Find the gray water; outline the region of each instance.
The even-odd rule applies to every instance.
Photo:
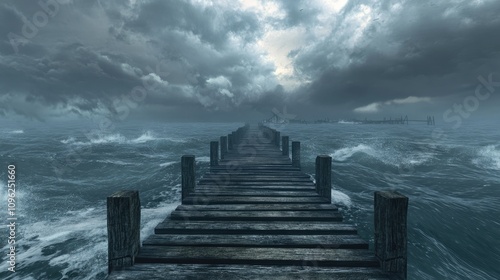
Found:
[[[153,228],[180,203],[180,157],[184,154],[194,154],[197,158],[197,177],[208,170],[209,142],[236,129],[241,123],[121,123],[112,131],[88,132],[99,128],[95,124],[70,122],[42,124],[25,123],[0,127],[0,206],[7,203],[7,164],[15,164],[17,172],[17,256],[16,273],[7,272],[7,238],[0,239],[3,260],[0,265],[0,279],[104,279],[107,272],[106,204],[105,197],[121,189],[139,189],[142,205],[142,239],[153,233]],[[432,131],[440,126],[412,125],[363,125],[352,123],[333,124],[292,124],[280,125],[275,127],[294,141],[301,141],[303,171],[313,175],[315,155],[326,154],[333,156],[333,201],[340,205],[347,222],[356,224],[362,236],[373,244],[373,191],[394,188],[410,198],[408,218],[408,279],[500,279],[500,222],[500,133],[493,123],[465,124],[458,130],[446,130],[445,138],[434,139]],[[0,213],[0,220],[7,221],[6,205]],[[8,236],[7,228],[3,226],[0,236]]]

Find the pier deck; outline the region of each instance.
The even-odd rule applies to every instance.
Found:
[[[368,248],[368,242],[359,238],[355,226],[343,222],[343,218],[337,207],[331,203],[330,194],[322,194],[311,177],[301,171],[299,166],[290,159],[288,148],[288,136],[280,151],[280,142],[265,137],[265,127],[246,127],[241,132],[229,136],[229,150],[221,149],[222,159],[212,157],[211,168],[197,183],[189,182],[189,178],[183,178],[183,188],[191,184],[191,190],[185,192],[181,205],[156,227],[153,235],[145,239],[136,256],[132,266],[110,269],[109,279],[276,279],[397,279],[384,271],[374,252]]]

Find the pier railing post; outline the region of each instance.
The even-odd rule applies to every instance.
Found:
[[[301,168],[300,157],[300,142],[298,141],[292,141],[292,166],[295,167]]]
[[[181,175],[182,179],[181,183],[182,189],[182,201],[190,194],[194,191],[196,186],[195,169],[195,156],[193,155],[185,155],[181,157]]]
[[[218,149],[219,145],[218,141],[211,141],[210,144],[210,166],[218,166]]]
[[[275,133],[275,144],[279,149],[280,145],[280,139],[281,141],[280,133],[281,132],[277,131]]]
[[[332,158],[327,155],[319,155],[316,159],[316,167],[315,165],[316,171],[315,175],[316,183],[316,189],[319,195],[327,199],[331,204],[331,168]]]
[[[107,197],[107,222],[108,244],[108,273],[118,268],[127,267],[134,265],[135,257],[138,253],[140,246],[140,200],[138,191],[119,191]]]
[[[375,252],[383,270],[387,272],[396,274],[402,279],[407,279],[407,220],[408,198],[395,191],[377,191],[374,195],[374,218],[375,240]]]
[[[289,136],[282,136],[282,155],[286,155],[288,158],[289,154]]]
[[[220,155],[221,160],[225,158],[224,157],[227,153],[228,148],[227,143],[227,136],[221,136],[220,139],[220,144],[221,148]]]

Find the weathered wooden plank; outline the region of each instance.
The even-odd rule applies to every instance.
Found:
[[[309,221],[342,222],[342,215],[337,211],[323,211],[319,212],[303,211],[209,211],[211,212],[203,211],[175,211],[171,213],[171,220],[205,221]]]
[[[255,178],[249,177],[241,177],[231,176],[227,178],[222,177],[218,178],[214,178],[206,177],[200,179],[199,183],[221,183],[219,182],[225,183],[229,183],[236,182],[234,183],[247,182],[254,182],[258,183],[263,182],[273,182],[286,183],[290,182],[297,183],[312,183],[312,180],[309,178],[295,178],[291,177],[287,178],[273,177],[262,178],[254,177]]]
[[[360,238],[356,235],[232,235],[200,234],[196,235],[190,234],[183,235],[171,234],[157,234],[150,237],[143,241],[143,246],[195,246],[216,247],[220,246],[225,247],[253,247],[276,248],[316,248],[339,249],[368,249],[368,243]]]
[[[321,204],[326,203],[325,199],[320,197],[232,197],[202,196],[190,196],[182,200],[184,204],[189,204],[187,205],[198,204],[202,205],[219,204],[246,204],[250,203],[259,204],[277,204],[281,203],[296,204]]]
[[[331,235],[357,234],[357,230],[353,225],[334,222],[327,223],[321,222],[242,222],[232,223],[212,221],[208,222],[196,221],[173,221],[168,218],[155,228],[155,234],[241,234],[259,234],[257,235],[268,234],[301,235],[305,234],[322,235],[326,234]]]
[[[211,173],[207,173],[201,178],[206,179],[225,179],[229,177],[231,178],[246,179],[289,179],[291,178],[296,179],[300,179],[305,180],[303,179],[312,180],[311,176],[302,173],[288,174],[276,173],[278,174],[257,174],[259,173],[250,174],[232,173],[228,172],[223,174]]]
[[[244,186],[238,185],[229,186],[205,185],[198,185],[198,190],[204,190],[209,191],[214,190],[220,190],[222,189],[230,191],[246,190],[253,191],[309,191],[314,190],[314,186],[286,186],[280,185],[276,186],[262,185],[242,185]]]
[[[368,268],[346,267],[336,268],[305,266],[272,266],[250,265],[234,265],[196,264],[137,264],[135,266],[118,271],[114,271],[108,278],[110,280],[135,280],[139,279],[158,280],[170,279],[183,280],[203,279],[204,280],[228,280],[241,279],[264,280],[294,280],[305,279],[328,280],[334,279],[339,280],[378,280],[391,279],[389,275],[382,273],[378,268]]]
[[[276,177],[281,177],[288,178],[286,177],[303,178],[310,178],[312,177],[308,175],[300,172],[281,172],[283,171],[276,172],[270,173],[272,172],[238,172],[216,171],[214,172],[210,171],[212,172],[206,174],[204,177],[209,176],[213,178],[225,178],[226,176],[247,177],[254,176],[259,178]]]
[[[242,264],[265,265],[291,265],[312,266],[345,267],[379,267],[378,261],[370,251],[361,249],[333,249],[311,248],[255,248],[213,247],[183,246],[143,246],[140,250],[136,258],[136,263],[146,263],[150,262],[163,263],[181,263],[204,264]]]
[[[333,211],[338,210],[337,206],[330,204],[311,204],[307,205],[287,204],[261,204],[257,205],[253,204],[238,204],[233,205],[179,205],[175,210],[186,211]]]
[[[232,197],[241,196],[268,197],[317,197],[317,193],[311,190],[305,191],[268,191],[264,192],[260,191],[254,191],[245,189],[239,190],[229,191],[222,187],[211,189],[210,190],[202,189],[195,191],[192,195],[199,196],[234,196]]]
[[[235,181],[227,183],[221,182],[217,183],[212,181],[200,181],[199,185],[207,184],[210,185],[231,186],[252,186],[256,185],[265,186],[315,186],[313,182],[237,182]]]

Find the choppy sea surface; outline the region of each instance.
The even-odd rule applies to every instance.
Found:
[[[7,164],[16,164],[17,186],[16,273],[7,272],[8,232],[6,225],[0,229],[0,246],[1,250],[0,279],[104,279],[107,274],[106,197],[116,191],[126,189],[139,189],[142,206],[141,240],[152,234],[154,227],[178,205],[180,200],[180,157],[184,154],[196,154],[198,178],[208,170],[209,142],[229,133],[243,124],[235,123],[120,123],[112,131],[101,131],[95,124],[67,122],[42,124],[26,123],[0,126],[0,206],[0,220],[7,225]],[[333,201],[341,206],[346,221],[357,225],[361,236],[373,243],[373,193],[377,190],[394,189],[409,197],[408,230],[408,279],[500,279],[500,130],[492,123],[465,123],[458,129],[449,129],[437,136],[432,132],[440,126],[412,125],[364,125],[346,122],[331,124],[292,124],[276,125],[277,129],[295,141],[301,141],[303,171],[313,175],[315,155],[325,154],[333,156]]]

